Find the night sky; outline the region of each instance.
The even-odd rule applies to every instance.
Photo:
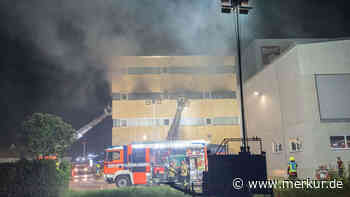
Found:
[[[112,57],[120,55],[235,55],[232,15],[222,15],[217,0],[156,0],[152,1],[142,0],[63,0],[59,1],[47,0],[1,0],[0,5],[0,114],[0,148],[4,150],[16,141],[16,131],[24,118],[34,112],[46,112],[59,115],[77,129],[102,113],[104,107],[110,102],[109,85],[106,76],[108,61]],[[254,9],[248,17],[242,17],[242,31],[245,44],[256,38],[327,38],[350,37],[349,13],[347,0],[251,0]],[[107,119],[88,134],[86,138],[90,142],[89,151],[99,151],[111,143],[111,135],[112,119]],[[78,142],[74,147],[77,151],[81,147]]]

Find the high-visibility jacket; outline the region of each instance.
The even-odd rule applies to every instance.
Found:
[[[185,164],[181,166],[181,176],[187,176],[188,174],[188,168],[186,164]]]
[[[198,170],[200,171],[204,171],[205,170],[205,166],[203,165],[199,165]]]
[[[289,162],[288,165],[288,172],[291,173],[296,173],[297,171],[297,166],[296,162]]]
[[[176,169],[174,167],[170,166],[169,169],[168,176],[171,177],[175,177]]]
[[[56,169],[59,170],[60,166],[60,162],[58,160],[56,163]]]

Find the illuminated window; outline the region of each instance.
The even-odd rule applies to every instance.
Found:
[[[120,127],[120,120],[118,119],[114,119],[113,122],[113,127]]]
[[[183,118],[185,119],[181,119],[180,124],[182,126],[201,126],[205,125],[204,123],[204,119],[202,118]]]
[[[330,136],[330,144],[331,148],[350,148],[349,144],[350,136]]]
[[[203,92],[203,98],[206,99],[211,99],[211,92]]]
[[[302,140],[298,137],[296,138],[292,138],[289,140],[290,148],[290,152],[301,152],[302,150]]]
[[[239,123],[239,117],[214,117],[212,121],[212,124],[215,125],[238,125]]]
[[[127,120],[121,120],[121,127],[127,127]]]

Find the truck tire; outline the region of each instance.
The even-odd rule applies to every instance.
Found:
[[[119,176],[117,177],[115,182],[116,186],[121,188],[122,187],[126,187],[131,185],[130,179],[129,177],[124,175],[125,176]]]

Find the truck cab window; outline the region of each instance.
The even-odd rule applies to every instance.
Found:
[[[107,159],[108,161],[119,160],[120,160],[120,152],[118,151],[114,151],[116,152],[108,152],[107,155],[108,156]]]

